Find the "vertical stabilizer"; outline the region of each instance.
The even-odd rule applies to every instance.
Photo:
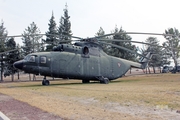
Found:
[[[145,69],[147,66],[152,56],[152,55],[149,51],[146,56],[141,58],[139,62],[142,64],[141,67],[143,69]]]

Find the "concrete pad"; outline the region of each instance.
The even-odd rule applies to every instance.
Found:
[[[0,120],[10,120],[8,117],[1,112],[0,113]]]

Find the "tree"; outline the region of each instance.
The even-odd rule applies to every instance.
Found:
[[[42,46],[41,41],[42,35],[40,35],[40,31],[34,22],[33,21],[27,29],[26,28],[23,34],[21,35],[23,36],[22,39],[23,45],[24,43],[23,48],[22,46],[24,56],[30,53],[37,52],[42,50]]]
[[[96,34],[95,35],[96,37],[105,35],[105,32],[101,26],[100,28]],[[110,46],[105,44],[101,44],[102,48],[105,53],[109,53],[108,52]],[[100,37],[103,38],[108,38],[106,37]]]
[[[4,23],[2,22],[0,26],[0,52],[4,52],[5,50],[5,44],[7,37],[8,33],[5,27],[4,28]]]
[[[100,36],[105,35],[105,32],[101,26],[100,28],[96,34],[94,35],[96,36]]]
[[[163,48],[159,47],[159,42],[156,37],[149,37],[146,39],[146,43],[148,43],[152,45],[147,45],[146,44],[147,48],[144,52],[143,54],[145,55],[149,52],[151,52],[152,56],[151,61],[150,59],[149,66],[152,67],[153,67],[154,74],[155,72],[156,74],[155,67],[159,67],[163,66],[163,56],[162,49]]]
[[[162,48],[161,55],[162,53],[162,62],[163,66],[166,65],[170,65],[171,61],[170,62],[171,54],[166,48]]]
[[[48,45],[46,47],[46,51],[51,51],[52,50],[54,46],[58,44],[57,41],[58,43],[57,34],[57,29],[54,14],[53,16],[53,12],[50,20],[49,21],[49,25],[48,23],[49,27],[49,31],[46,32],[46,40],[44,42]]]
[[[13,66],[13,63],[19,60],[19,51],[17,50],[13,51],[12,51],[8,53],[6,53],[5,60],[5,69],[4,76],[11,75],[12,75],[12,82],[14,79],[14,73],[17,72],[17,68],[16,70]],[[14,38],[11,38],[7,40],[6,44],[6,48],[10,50],[16,49],[17,48],[16,43],[14,40]]]
[[[2,52],[6,51],[5,45],[8,33],[5,27],[4,28],[4,23],[2,22],[0,26],[0,52]],[[2,53],[1,55],[1,59],[0,57],[1,61],[0,60],[1,64],[0,62],[1,66],[1,79],[0,80],[3,81],[3,77],[4,65],[3,67],[4,60],[3,62],[4,57]]]
[[[133,53],[129,52],[125,50],[113,47],[111,47],[111,49],[109,53],[107,54],[111,54],[110,55],[126,59],[136,61],[137,59],[137,55]],[[136,46],[131,44],[131,39],[132,39],[129,35],[125,34],[117,34],[113,36],[113,39],[128,40],[130,41],[128,42],[111,42],[114,44],[124,47],[133,51],[137,52]],[[116,26],[113,32],[114,33],[124,33],[127,32],[123,30],[121,26],[120,31]]]
[[[177,67],[178,64],[177,59],[179,57],[180,47],[179,41],[180,39],[180,34],[178,30],[179,29],[173,28],[175,29],[171,28],[168,28],[170,29],[165,30],[165,36],[164,36],[167,41],[166,40],[163,44],[164,47],[166,47],[167,51],[171,53],[172,58],[174,61],[175,66]],[[167,34],[171,34],[170,36]]]
[[[68,14],[67,4],[66,3],[66,8],[64,10],[64,16],[61,17],[59,26],[58,31],[59,37],[61,41],[64,40],[71,40],[72,31],[71,30],[71,23],[69,19],[70,19],[70,16]]]

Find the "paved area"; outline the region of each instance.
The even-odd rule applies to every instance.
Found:
[[[1,112],[0,113],[0,120],[10,120],[8,117]]]
[[[11,97],[0,93],[0,120],[19,120],[21,117],[21,120],[50,120],[48,119],[55,120],[61,120],[63,119],[58,116],[54,115],[51,113],[49,113],[38,108],[30,105],[24,102],[19,101]]]

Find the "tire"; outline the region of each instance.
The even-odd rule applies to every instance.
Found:
[[[50,84],[49,80],[43,80],[42,83],[42,85],[44,85],[48,86]]]
[[[105,78],[99,82],[102,84],[109,84],[109,79],[108,78]]]
[[[47,86],[50,84],[49,80],[46,80],[45,83],[46,87]]]
[[[82,83],[90,83],[90,81],[88,80],[82,80]]]
[[[109,84],[109,79],[108,78],[104,78],[104,84]]]
[[[42,83],[42,85],[45,85],[45,80],[43,80]]]

